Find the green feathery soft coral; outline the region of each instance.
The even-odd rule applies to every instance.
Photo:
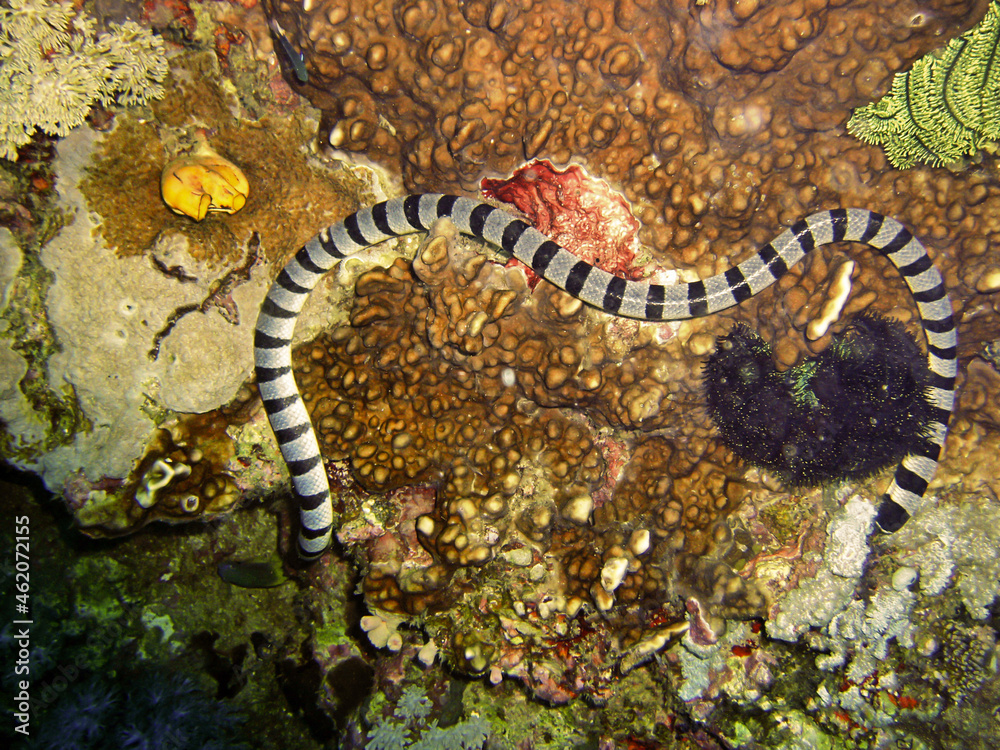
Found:
[[[438,725],[437,719],[427,720],[435,706],[416,686],[409,686],[403,692],[392,715],[377,722],[370,731],[366,747],[373,750],[480,750],[491,735],[492,729],[488,721],[477,715],[471,716],[468,720],[443,728]]]
[[[17,160],[17,148],[28,143],[36,129],[60,137],[81,124],[94,104],[130,106],[163,96],[162,84],[168,69],[162,39],[131,21],[113,27],[109,33],[97,33],[95,19],[73,5],[55,0],[0,0],[0,158]]]
[[[906,168],[919,163],[941,166],[975,154],[983,148],[1000,140],[1000,0],[994,0],[981,23],[950,42],[945,48],[926,55],[916,62],[911,70],[896,75],[890,92],[878,101],[855,110],[847,126],[850,133],[865,142],[882,145],[890,162],[897,168]]]

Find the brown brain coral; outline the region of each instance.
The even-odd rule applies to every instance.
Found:
[[[698,405],[697,362],[732,317],[744,319],[771,341],[782,367],[824,347],[845,316],[870,308],[912,321],[913,305],[890,264],[866,251],[826,247],[732,314],[667,329],[599,318],[544,285],[529,297],[522,279],[478,259],[461,258],[453,240],[430,240],[412,268],[402,263],[363,277],[350,328],[331,333],[298,359],[329,456],[347,458],[360,484],[372,491],[432,482],[438,493],[384,511],[411,520],[416,563],[408,567],[405,539],[368,570],[368,602],[389,612],[430,611],[425,627],[468,672],[495,667],[529,680],[537,691],[563,695],[586,690],[571,684],[569,646],[595,649],[597,665],[632,661],[667,638],[684,596],[732,614],[751,612],[761,602],[725,564],[726,550],[740,546],[721,523],[746,492],[740,473],[714,444]],[[843,128],[852,109],[885,92],[893,74],[975,21],[972,2],[827,3],[821,0],[722,0],[718,2],[518,0],[267,0],[265,5],[305,56],[310,82],[298,88],[325,112],[320,135],[334,150],[380,162],[411,191],[476,192],[483,177],[503,176],[538,156],[562,166],[575,161],[619,191],[630,203],[653,266],[705,277],[746,257],[794,221],[816,209],[856,205],[897,217],[923,239],[943,274],[958,313],[962,359],[995,338],[996,277],[990,251],[1000,243],[1000,194],[990,156],[979,171],[961,175],[933,169],[889,170],[880,151],[854,141]],[[959,420],[948,450],[975,451],[982,425]],[[585,622],[566,617],[579,602],[602,614]],[[613,633],[623,651],[604,652],[594,633]],[[493,613],[493,604],[532,619],[530,626]],[[996,397],[990,378],[976,378],[976,389]],[[838,308],[829,304],[846,286],[851,292]],[[516,640],[533,627],[542,628],[527,644]],[[596,689],[600,665],[582,681]]]
[[[985,174],[960,177],[938,170],[890,171],[880,151],[857,143],[843,127],[852,110],[884,92],[895,73],[975,20],[973,2],[828,3],[824,0],[725,0],[697,5],[666,0],[640,2],[487,0],[269,0],[264,4],[304,55],[311,78],[298,88],[325,112],[321,133],[334,149],[374,159],[402,177],[406,189],[476,193],[482,178],[509,174],[522,163],[541,156],[558,164],[579,163],[626,196],[642,226],[640,236],[658,266],[710,275],[745,257],[809,211],[841,205],[865,207],[900,219],[925,241],[950,280],[954,295],[995,292],[996,275],[983,257],[985,244],[1000,242],[1000,188]],[[882,288],[867,258],[855,276],[881,298],[905,301],[903,287]],[[814,302],[793,294],[790,318],[801,333]],[[782,320],[763,308],[754,312],[758,324],[773,327]],[[803,346],[784,345],[783,365],[806,353]],[[853,300],[849,313],[865,307]]]
[[[726,519],[747,495],[736,459],[707,437],[700,420],[679,420],[666,385],[676,376],[675,390],[693,402],[697,356],[678,343],[671,354],[637,334],[629,344],[603,334],[608,321],[545,282],[530,293],[523,270],[491,264],[443,222],[419,249],[415,260],[368,271],[358,279],[350,324],[297,349],[294,366],[326,457],[346,464],[359,487],[378,494],[397,491],[384,502],[345,495],[339,535],[367,564],[363,587],[369,608],[385,617],[422,615],[427,630],[456,666],[477,674],[493,667],[521,677],[550,698],[595,691],[601,675],[651,632],[650,622],[681,622],[684,597],[695,596],[716,615],[750,617],[763,612],[764,597],[741,581],[722,559],[734,537]],[[617,646],[606,651],[603,665],[575,688],[568,681],[570,659],[549,660],[544,681],[525,666],[543,658],[558,622],[562,630],[614,639]],[[644,430],[665,426],[673,413],[676,440],[660,437],[642,441],[634,454],[629,447]],[[513,639],[504,618],[532,624],[539,637]],[[640,409],[630,395],[635,388],[656,396]],[[477,601],[496,594],[496,609],[481,613]],[[381,532],[366,531],[372,515],[382,517]],[[475,631],[476,647],[465,641]]]

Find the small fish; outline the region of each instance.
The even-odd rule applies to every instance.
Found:
[[[287,38],[283,29],[276,20],[272,19],[269,22],[269,26],[277,39],[284,53],[290,62],[292,66],[296,76],[300,82],[305,83],[308,81],[308,72],[305,65],[305,58],[303,53],[296,50]]]
[[[246,560],[242,561],[224,561],[218,564],[217,568],[219,576],[228,583],[245,588],[268,588],[278,586],[290,580],[284,573],[282,562],[278,555],[274,555],[270,559],[261,561]]]

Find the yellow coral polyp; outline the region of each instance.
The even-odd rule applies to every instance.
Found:
[[[249,190],[249,183],[240,169],[201,141],[194,151],[171,161],[165,166],[161,175],[161,194],[164,201],[174,213],[186,215],[197,221],[202,221],[209,212],[237,213],[245,205]]]

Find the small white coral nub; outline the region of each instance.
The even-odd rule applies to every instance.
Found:
[[[176,463],[168,459],[157,459],[152,466],[146,473],[135,493],[135,500],[140,507],[148,509],[154,506],[158,500],[157,495],[158,491],[166,487],[176,478],[182,479],[190,475],[191,471],[190,467],[183,463]]]

